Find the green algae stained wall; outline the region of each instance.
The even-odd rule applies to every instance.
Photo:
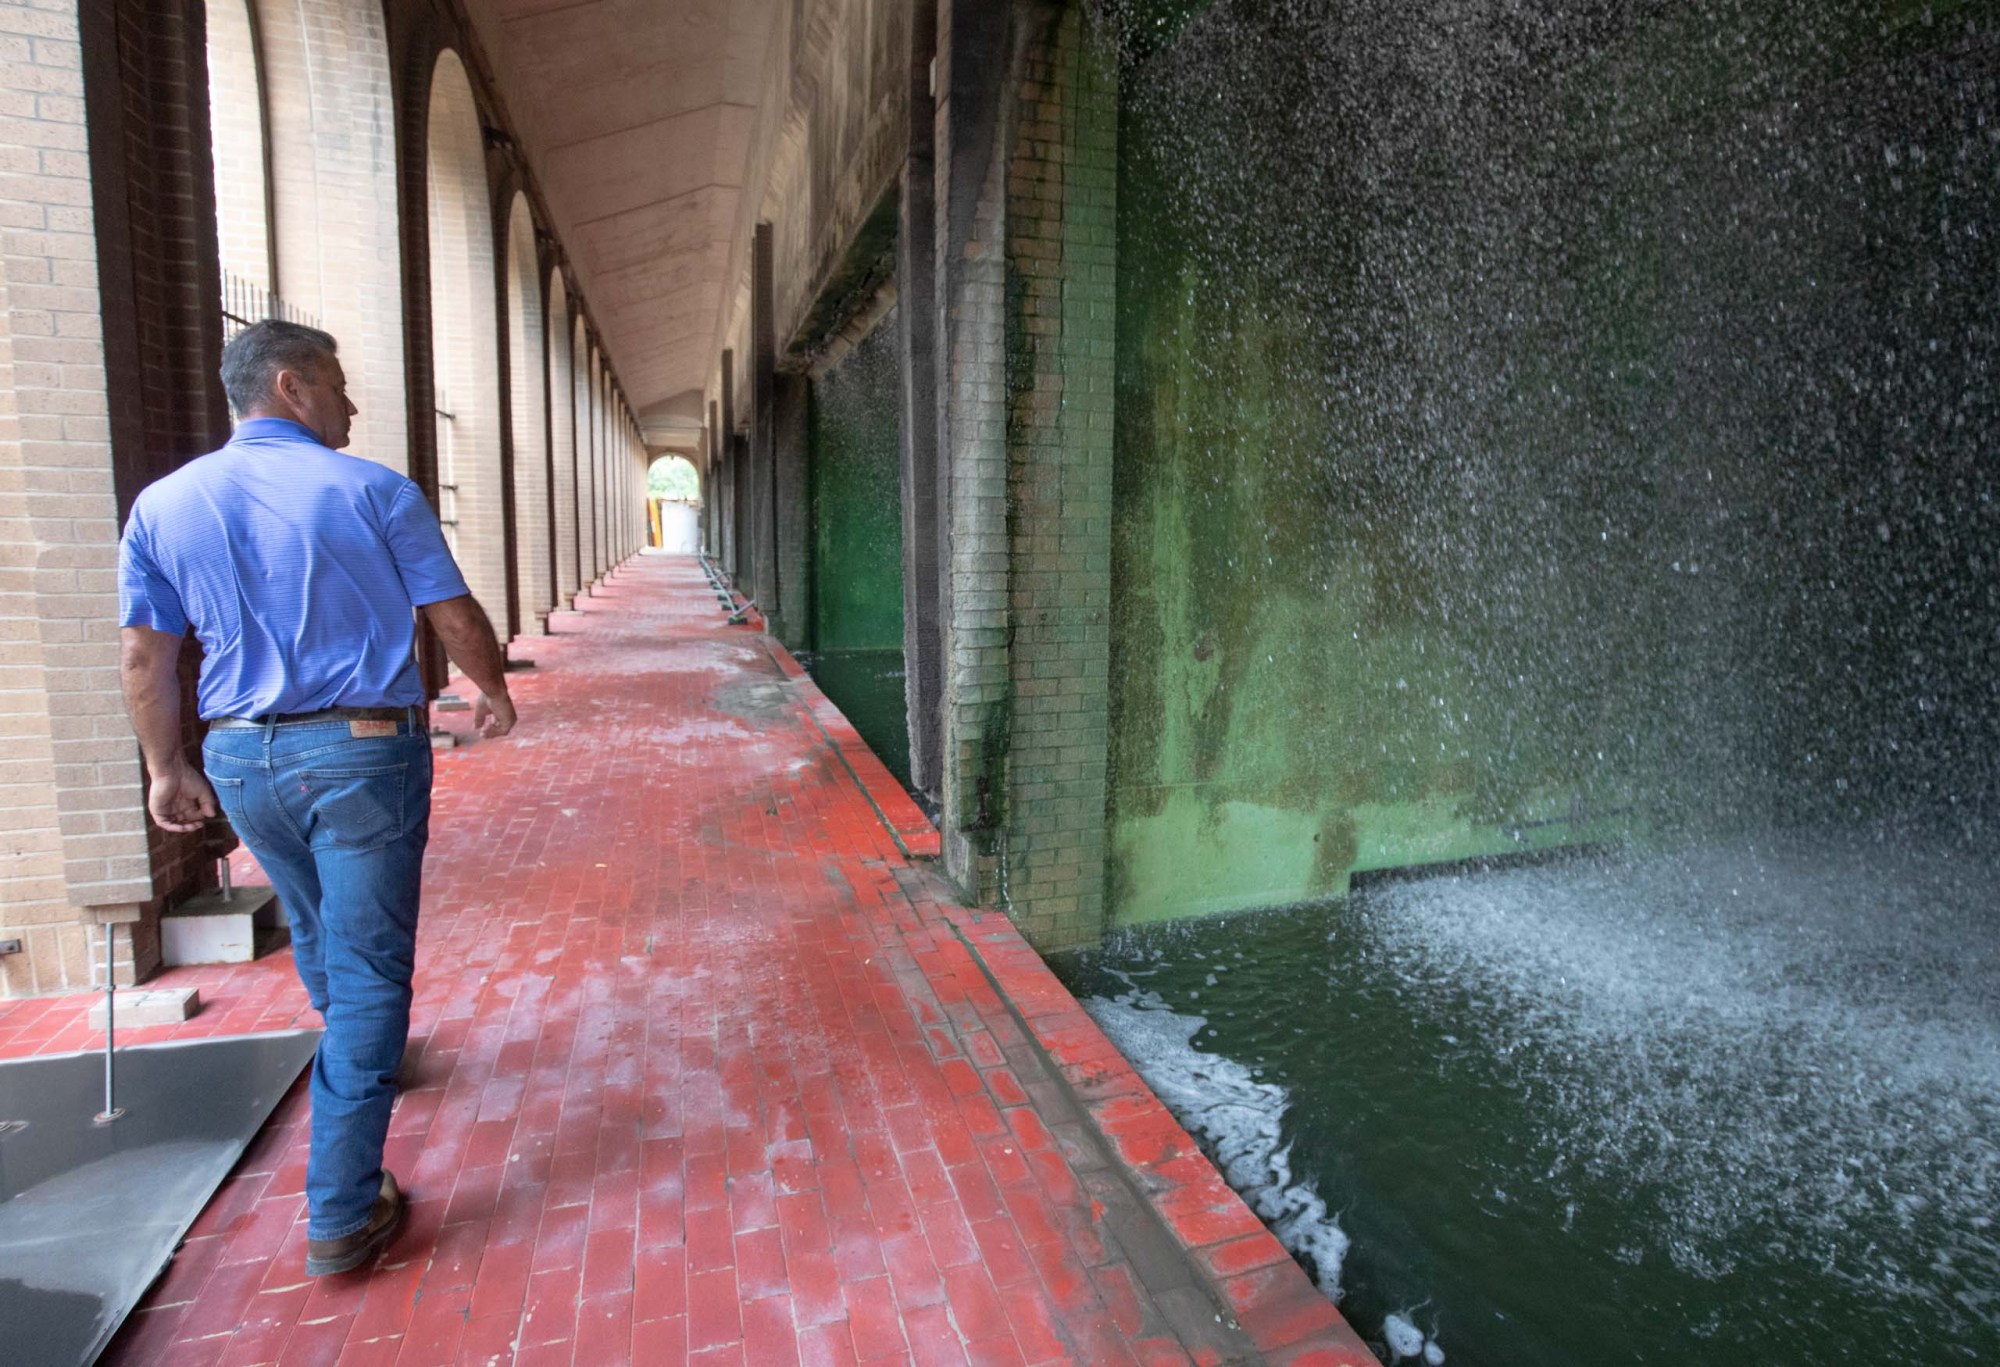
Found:
[[[1837,3],[1810,16],[1754,0],[1684,14],[1619,12],[1548,23],[1526,12],[1467,17],[1448,7],[1234,3],[1200,12],[1166,44],[1131,43],[1122,77],[1108,886],[1114,923],[1337,895],[1353,872],[1653,831],[1877,818],[1913,794],[1934,814],[1989,803],[1995,613],[1990,575],[1967,570],[1994,541],[1995,474],[1974,433],[1993,419],[1995,257],[1976,227],[1995,206],[1977,95],[1992,90],[1994,5],[1925,12]]]
[[[811,649],[817,652],[903,650],[903,608],[899,454],[900,392],[896,349],[896,312],[892,309],[846,357],[812,382],[809,420],[812,614]]]

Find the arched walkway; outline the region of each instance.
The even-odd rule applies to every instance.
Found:
[[[447,49],[438,56],[430,92],[427,149],[433,397],[437,430],[439,514],[469,587],[496,622],[507,622],[512,595],[507,570],[507,529],[502,487],[499,415],[501,402],[494,281],[494,247],[480,121],[469,82],[458,56]]]

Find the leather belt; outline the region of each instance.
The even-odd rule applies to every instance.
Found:
[[[344,721],[408,721],[414,726],[422,723],[423,704],[400,707],[360,707],[338,706],[310,712],[279,714],[264,717],[250,718],[227,716],[210,719],[210,728],[261,728],[267,725],[289,725]]]

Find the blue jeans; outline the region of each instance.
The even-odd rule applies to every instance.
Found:
[[[225,816],[263,867],[289,915],[295,964],[311,1003],[326,1022],[311,1078],[311,1138],[307,1173],[308,1237],[334,1240],[366,1227],[380,1188],[382,1157],[409,1020],[422,869],[431,803],[432,752],[421,720],[395,723],[396,735],[354,737],[346,720],[211,729],[204,745],[205,768]]]

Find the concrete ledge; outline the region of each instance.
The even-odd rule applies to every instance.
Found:
[[[833,746],[903,853],[910,858],[937,859],[941,853],[940,834],[900,783],[862,739],[849,720],[819,688],[800,662],[781,644],[767,635],[763,642],[781,671],[795,683],[811,720]]]
[[[1197,1145],[1004,915],[961,908],[941,898],[933,910],[948,922],[1052,1064],[1132,1182],[1145,1193],[1172,1236],[1268,1362],[1289,1367],[1379,1367],[1378,1361],[1333,1305],[1217,1171]]]

